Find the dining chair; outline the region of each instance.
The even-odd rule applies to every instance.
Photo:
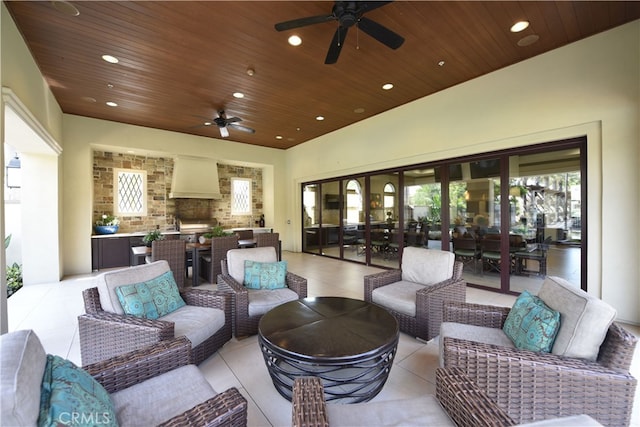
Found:
[[[185,285],[186,269],[186,241],[181,239],[173,239],[171,240],[156,240],[152,242],[152,248],[151,255],[146,259],[150,263],[161,260],[166,260],[174,276],[176,283],[180,289],[183,289]]]

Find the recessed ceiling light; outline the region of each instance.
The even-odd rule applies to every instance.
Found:
[[[524,21],[519,21],[514,24],[510,29],[511,32],[515,33],[520,32],[527,28],[527,27],[531,24],[527,21],[522,20]]]
[[[107,103],[106,101],[106,105],[110,106],[111,107],[117,107],[118,105],[117,103],[112,101],[108,101]]]
[[[276,135],[275,138],[275,139],[280,140],[284,139],[282,138],[284,137],[280,135]]]
[[[438,66],[443,67],[445,65],[445,61],[443,60],[442,60],[438,62]]]
[[[382,86],[382,89],[387,90],[389,90],[393,88],[395,86],[391,83],[387,83]]]
[[[51,3],[56,10],[70,16],[77,16],[81,13],[79,11],[74,5],[67,1],[52,1]]]
[[[114,64],[119,62],[119,59],[114,56],[106,54],[104,55],[102,55],[102,59],[107,62],[111,63],[115,63]]]
[[[288,38],[288,43],[293,46],[300,46],[302,43],[302,39],[297,35],[293,35]]]
[[[324,116],[317,116],[316,119],[318,121],[323,121],[325,119]]]
[[[355,109],[354,108],[354,113],[359,114],[363,113],[365,110],[364,108],[360,107]]]
[[[233,95],[233,97],[240,99],[245,97],[244,93],[238,92],[234,92]]]
[[[525,47],[531,45],[535,43],[539,40],[539,36],[535,34],[531,34],[524,37],[517,42],[517,45],[521,47]]]
[[[95,98],[87,96],[83,97],[82,96],[82,100],[87,102],[94,103],[98,101]]]
[[[212,122],[204,122],[204,124],[203,122],[204,126],[211,126],[212,124]]]

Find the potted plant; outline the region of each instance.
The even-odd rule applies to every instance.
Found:
[[[165,236],[161,234],[160,230],[156,229],[147,233],[142,239],[143,243],[147,246],[150,247],[152,246],[152,242],[156,240],[164,240]]]
[[[117,232],[119,228],[119,222],[120,222],[118,218],[112,215],[108,214],[103,214],[101,219],[97,220],[94,228],[97,234],[113,234]]]
[[[233,235],[233,233],[227,232],[223,230],[222,226],[214,226],[211,231],[203,234],[203,235],[199,237],[199,242],[202,244],[206,244],[210,243],[212,238],[217,237],[221,237]]]

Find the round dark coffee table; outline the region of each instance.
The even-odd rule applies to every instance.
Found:
[[[387,380],[397,348],[399,336],[398,320],[382,307],[359,300],[336,297],[317,297],[288,302],[269,311],[260,319],[258,337],[265,362],[275,387],[282,396],[291,401],[293,380],[300,376],[315,376],[323,379],[325,400],[343,403],[354,403],[368,401],[378,394]]]

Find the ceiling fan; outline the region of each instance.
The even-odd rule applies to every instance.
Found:
[[[285,31],[310,25],[332,21],[337,21],[339,25],[335,32],[325,60],[325,64],[332,64],[336,63],[340,53],[349,28],[355,25],[364,32],[378,41],[392,49],[397,49],[403,44],[404,38],[380,24],[362,15],[366,13],[392,2],[390,1],[336,1],[331,13],[327,15],[322,15],[296,19],[279,23],[274,26],[277,31]]]
[[[221,137],[225,138],[229,136],[229,132],[228,128],[230,128],[244,132],[254,134],[255,130],[246,126],[241,125],[237,123],[243,120],[237,117],[233,117],[227,118],[224,110],[220,110],[217,117],[211,122],[205,122],[205,126],[209,126],[215,124],[219,129]]]

